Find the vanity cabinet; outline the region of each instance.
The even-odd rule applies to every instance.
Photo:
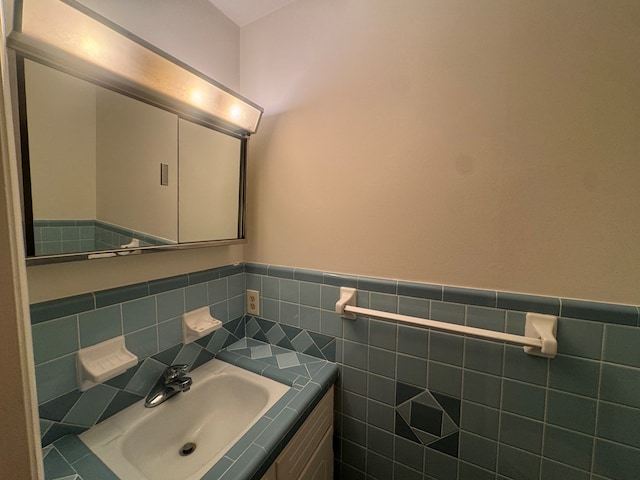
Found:
[[[333,403],[334,389],[331,387],[278,457],[261,480],[333,480]]]

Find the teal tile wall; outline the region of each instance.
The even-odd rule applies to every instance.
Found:
[[[49,255],[113,249],[120,248],[120,245],[129,243],[132,238],[139,238],[141,246],[159,245],[168,244],[165,240],[140,232],[94,220],[35,220],[34,225],[35,255]]]
[[[129,243],[133,238],[137,238],[140,242],[140,246],[162,245],[172,243],[165,240],[146,233],[133,230],[99,221],[95,221],[95,248],[99,250],[120,248],[121,245]]]
[[[31,315],[37,389],[43,447],[70,433],[79,433],[143,398],[159,377],[166,366],[175,363],[186,363],[195,368],[213,358],[221,349],[245,336],[244,308],[246,285],[243,265],[236,265],[46,302],[31,305]],[[77,391],[76,372],[76,352],[81,349],[123,334],[127,347],[139,357],[139,364],[117,377],[83,392]],[[223,321],[223,328],[187,346],[182,344],[181,315],[185,312],[208,305],[214,317]],[[55,454],[50,460],[55,462]]]
[[[91,220],[35,220],[33,229],[34,231],[35,249],[36,255],[47,255],[95,250],[96,248],[96,236],[95,221]]]
[[[164,279],[32,305],[32,318],[43,444],[85,429],[143,397],[167,363],[182,361],[198,365],[212,358],[221,348],[245,336],[337,362],[341,371],[336,397],[336,473],[342,479],[424,480],[635,479],[640,468],[640,438],[636,427],[640,421],[640,359],[636,346],[640,336],[640,311],[638,307],[389,280],[257,264],[247,264]],[[523,335],[525,311],[558,314],[559,355],[551,360],[525,355],[520,347],[452,335],[376,319],[342,320],[333,310],[341,285],[357,287],[360,306]],[[82,395],[75,388],[75,351],[117,333],[124,334],[129,347],[145,359],[124,374]],[[180,316],[185,310],[209,305],[213,315],[226,321],[224,331],[185,347],[180,342]],[[245,288],[260,290],[262,317],[244,316]],[[289,361],[285,353],[279,361]]]
[[[245,264],[246,286],[261,291],[262,319],[248,318],[247,335],[260,339],[277,325],[297,333],[320,334],[335,339],[336,360],[341,370],[336,407],[336,470],[341,479],[419,480],[548,479],[602,479],[635,480],[640,469],[640,365],[640,312],[639,307],[370,278],[257,264]],[[340,286],[357,287],[359,306],[523,335],[526,311],[558,315],[559,356],[551,360],[525,355],[520,347],[422,329],[362,316],[353,321],[343,320],[333,312]],[[309,343],[295,342],[296,349],[310,348]]]

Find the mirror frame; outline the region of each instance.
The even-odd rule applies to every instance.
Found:
[[[16,147],[22,160],[23,214],[28,266],[100,258],[126,256],[135,252],[147,253],[246,243],[245,221],[246,199],[246,160],[248,137],[257,130],[263,112],[262,108],[187,65],[172,57],[74,0],[17,0],[15,7],[14,28],[7,41],[12,62],[12,93],[19,137]],[[234,239],[179,243],[167,245],[62,254],[34,256],[34,241],[24,83],[24,58],[29,59],[175,114],[184,119],[241,139],[238,237]],[[96,38],[88,42],[92,47],[88,50],[79,39],[85,39],[88,33],[96,33]],[[90,49],[100,44],[100,56]],[[136,56],[135,64],[126,60],[131,54]],[[192,93],[194,88],[201,94],[194,100]],[[241,112],[238,122],[232,115]]]

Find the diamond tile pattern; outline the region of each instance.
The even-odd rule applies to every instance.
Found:
[[[396,386],[396,391],[401,393],[396,395],[396,402],[401,401],[396,407],[396,434],[416,443],[424,445],[428,447],[457,457],[457,449],[459,427],[457,422],[452,418],[460,419],[460,400],[440,394],[436,394],[438,398],[428,391],[398,382]]]
[[[250,355],[252,359],[258,359],[272,356],[271,345],[262,345],[260,346],[250,347]]]
[[[295,367],[300,365],[297,355],[294,351],[290,353],[282,354],[276,356],[277,361],[279,368]]]
[[[257,317],[247,317],[246,328],[246,332],[247,336],[260,341],[273,344],[290,350],[294,350],[323,360],[336,361],[336,356],[335,339],[331,336],[301,329],[293,326],[281,324],[268,320]]]
[[[228,322],[220,329],[205,337],[206,342],[204,347],[197,342],[184,346],[179,344],[143,360],[136,366],[117,377],[84,392],[72,391],[40,405],[39,410],[41,419],[47,422],[47,428],[42,430],[42,445],[47,445],[66,435],[81,433],[92,426],[143,398],[158,379],[167,365],[181,362],[186,359],[195,368],[214,356],[223,348],[236,342],[232,347],[236,349],[246,348],[248,338],[240,341],[236,334],[243,335],[245,322],[241,321]],[[269,348],[268,344],[258,348]]]

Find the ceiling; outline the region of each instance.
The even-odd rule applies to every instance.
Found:
[[[240,27],[242,27],[259,19],[287,5],[292,3],[297,0],[209,0],[213,5],[221,11],[229,18]]]

